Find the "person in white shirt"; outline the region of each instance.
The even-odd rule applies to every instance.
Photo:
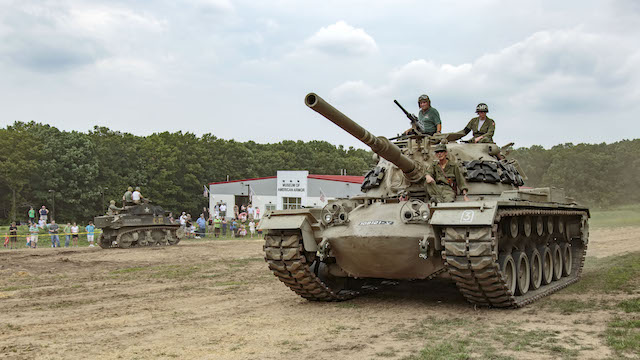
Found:
[[[255,223],[252,219],[249,224],[251,237],[252,239],[254,235],[256,230]]]
[[[140,187],[136,187],[134,192],[132,194],[132,200],[135,204],[139,204],[141,200],[143,197],[141,194],[140,189],[141,191]]]

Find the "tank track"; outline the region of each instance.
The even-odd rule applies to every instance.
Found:
[[[584,263],[587,247],[588,229],[586,221],[587,215],[586,211],[551,209],[516,209],[499,209],[492,226],[480,227],[450,226],[444,228],[443,244],[445,249],[442,253],[446,268],[462,294],[470,303],[483,306],[496,307],[522,307],[562,289],[579,280]],[[560,217],[577,216],[581,217],[580,233],[583,239],[578,240],[566,239],[571,245],[572,263],[571,274],[518,296],[514,295],[509,287],[504,273],[500,268],[498,243],[501,232],[500,222],[503,218],[525,216],[556,216]],[[524,241],[533,241],[531,236]]]
[[[124,230],[120,230],[115,238],[111,237],[105,238],[103,233],[97,243],[103,248],[128,248],[133,247],[156,246],[175,245],[179,243],[181,239],[177,234],[178,230],[174,227],[162,226],[150,226],[146,227],[137,227]],[[143,237],[133,241],[127,245],[122,244],[122,235],[132,235],[135,233],[141,233]],[[156,231],[158,230],[165,231],[163,238],[157,240],[147,236],[146,231]],[[111,245],[115,239],[117,245]],[[167,236],[166,231],[167,231],[172,235]]]
[[[301,240],[300,231],[284,231],[270,232],[265,235],[265,243],[263,247],[265,255],[265,260],[276,277],[293,291],[305,299],[313,301],[340,301],[347,300],[359,295],[359,291],[347,290],[343,289],[339,291],[335,291],[320,278],[316,273],[313,259],[316,255],[305,252]]]

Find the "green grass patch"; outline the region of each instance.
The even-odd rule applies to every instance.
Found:
[[[640,312],[640,298],[636,298],[634,299],[626,300],[619,303],[618,306],[628,313],[635,312]]]
[[[566,315],[569,314],[577,313],[596,308],[599,305],[593,301],[587,302],[575,299],[560,299],[552,297],[546,297],[539,301],[539,306],[540,306],[546,309]]]
[[[496,339],[508,348],[514,351],[521,351],[547,343],[554,342],[560,332],[543,330],[525,330],[517,328],[517,324],[508,322],[508,323],[501,324],[492,332],[497,335]]]
[[[131,268],[126,268],[114,270],[109,273],[111,274],[125,274],[138,272],[142,271],[149,270],[149,267],[129,267]]]
[[[606,343],[618,354],[629,353],[637,355],[640,355],[640,317],[627,319],[616,318],[611,322],[610,322],[606,331],[605,332]]]
[[[633,226],[640,226],[640,204],[634,204],[632,205],[628,205],[616,207],[611,209],[593,210],[591,212],[590,226],[597,228],[606,227]]]
[[[468,348],[470,344],[470,340],[464,339],[465,340],[447,341],[443,341],[436,344],[429,344],[422,349],[419,354],[410,356],[403,358],[405,360],[466,360],[470,358],[470,354]]]
[[[581,280],[563,291],[567,293],[577,293],[598,292],[603,293],[622,292],[632,292],[638,289],[640,282],[640,253],[631,253],[627,254],[611,256],[606,258],[587,258],[583,275]]]
[[[341,302],[336,304],[336,307],[340,308],[351,309],[357,308],[359,307],[358,304],[353,303],[349,302]]]

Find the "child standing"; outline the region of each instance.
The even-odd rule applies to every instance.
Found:
[[[29,228],[30,238],[30,242],[31,248],[37,248],[39,229],[35,222],[34,222],[30,224]]]
[[[252,218],[249,224],[250,234],[252,235],[249,237],[253,238],[256,229],[255,228],[255,223]]]
[[[85,228],[85,229],[87,233],[87,239],[89,243],[89,247],[94,247],[94,233],[95,227],[92,222],[93,221],[89,221],[89,223]]]
[[[17,250],[17,229],[16,222],[12,222],[9,228],[10,250],[11,249],[16,248]]]

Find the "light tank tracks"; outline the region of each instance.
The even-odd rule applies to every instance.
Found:
[[[150,246],[155,246],[176,245],[180,240],[178,232],[180,228],[165,226],[150,226],[148,227],[140,227],[124,229],[102,233],[99,239],[98,244],[105,249],[114,247],[117,248],[124,248]]]
[[[587,212],[578,210],[544,209],[526,209],[515,208],[499,210],[492,227],[451,226],[440,229],[444,232],[443,243],[445,248],[442,255],[449,273],[464,297],[473,304],[494,307],[521,307],[553,293],[579,280],[586,255],[588,233]]]

